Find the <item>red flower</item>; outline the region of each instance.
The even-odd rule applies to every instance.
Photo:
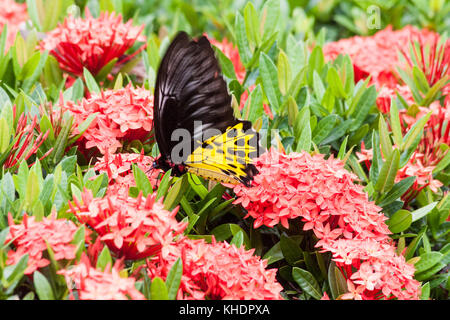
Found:
[[[123,59],[125,52],[133,46],[136,41],[145,41],[145,37],[140,35],[145,26],[133,27],[131,20],[124,24],[121,15],[109,14],[106,12],[101,13],[99,18],[93,18],[87,9],[85,14],[86,18],[76,18],[69,16],[55,29],[47,34],[46,38],[40,43],[40,49],[49,51],[58,61],[62,69],[75,76],[82,76],[84,67],[88,69],[94,76],[113,59],[118,59],[117,64],[123,64],[129,60],[146,47],[141,45],[140,49],[131,55]]]
[[[378,32],[374,36],[366,37],[357,36],[346,39],[342,39],[336,42],[327,43],[324,47],[324,54],[327,59],[334,59],[340,54],[348,54],[352,60],[355,71],[355,81],[371,76],[371,82],[379,87],[385,85],[391,88],[395,88],[398,83],[396,69],[399,65],[398,53],[403,48],[407,47],[412,39],[416,39],[420,38],[427,43],[432,41],[437,35],[431,31],[425,30],[419,30],[411,26],[407,26],[400,30],[393,31],[390,25],[387,28]]]
[[[28,18],[27,7],[25,3],[21,4],[16,2],[12,0],[0,0],[0,7],[2,8],[0,11],[0,34],[6,24],[8,31],[6,42],[6,51],[14,43],[16,36],[17,32],[20,30],[20,26],[25,23]],[[2,51],[0,54],[4,55]]]
[[[318,240],[316,247],[322,248],[322,252],[331,252],[338,267],[346,272],[346,277],[363,286],[354,290],[360,295],[352,295],[352,297],[367,299],[396,297],[400,299],[417,299],[419,283],[413,279],[414,269],[411,265],[407,265],[403,257],[398,257],[388,235],[390,232],[385,222],[387,218],[380,212],[380,208],[370,201],[362,186],[354,183],[356,176],[344,169],[342,161],[330,157],[327,161],[321,154],[311,155],[305,152],[286,155],[272,149],[255,160],[255,165],[261,173],[255,177],[251,189],[241,185],[236,186],[234,190],[238,198],[234,203],[240,203],[255,220],[254,228],[264,225],[272,227],[281,222],[284,227],[289,228],[289,220],[300,217],[304,223],[303,229],[313,231]],[[373,266],[380,270],[376,277],[365,273],[366,266]]]
[[[111,251],[124,258],[135,260],[145,258],[158,253],[162,248],[164,252],[175,236],[183,232],[187,223],[178,223],[175,217],[178,207],[171,212],[163,208],[162,199],[156,201],[156,195],[152,194],[146,198],[140,195],[136,198],[126,197],[119,195],[108,195],[104,198],[93,198],[91,190],[85,190],[82,194],[82,202],[74,198],[75,207],[69,201],[70,210],[80,222],[86,224],[95,230]]]
[[[78,300],[144,300],[145,296],[135,288],[135,279],[131,277],[125,277],[121,276],[120,262],[118,260],[109,272],[107,267],[104,272],[91,266],[88,258],[84,254],[80,263],[63,270],[58,271],[58,273],[65,276],[66,282],[70,292],[70,298],[75,299],[73,291],[76,291]],[[75,290],[73,288],[75,285]]]
[[[106,153],[104,157],[99,159],[94,166],[94,169],[100,173],[106,173],[109,180],[109,186],[107,190],[107,194],[119,194],[127,196],[130,188],[136,185],[132,169],[132,165],[135,164],[145,173],[146,173],[151,182],[152,186],[157,186],[158,176],[162,171],[159,169],[153,169],[153,164],[154,160],[152,157],[134,153],[110,154]]]
[[[5,160],[4,165],[5,168],[12,168],[19,165],[23,161],[27,161],[31,156],[35,155],[37,151],[49,135],[49,131],[44,133],[40,132],[39,124],[37,121],[37,116],[34,116],[30,124],[28,121],[28,116],[24,113],[22,113],[17,121],[17,125],[14,132],[14,137],[15,143],[10,151],[8,156]],[[42,160],[54,150],[51,148],[39,159]],[[16,119],[16,106],[13,106],[13,111],[14,119]],[[38,132],[37,136],[35,136],[35,132]]]
[[[8,213],[8,219],[10,230],[5,242],[12,240],[16,250],[9,250],[6,265],[15,265],[24,254],[28,254],[28,266],[24,273],[31,274],[38,269],[49,265],[50,261],[44,258],[43,254],[47,249],[47,244],[53,251],[55,260],[71,260],[75,258],[76,250],[76,246],[71,243],[76,232],[77,228],[73,222],[63,219],[56,219],[56,212],[49,217],[45,217],[40,221],[36,221],[34,216],[30,217],[25,213],[21,224],[16,225],[13,220],[12,215]]]
[[[206,243],[203,239],[197,240],[183,238],[170,246],[169,254],[157,256],[147,263],[149,277],[160,277],[165,279],[176,260],[181,256],[183,264],[183,273],[177,299],[205,299],[242,299],[247,300],[254,299],[258,300],[281,299],[280,292],[282,288],[275,278],[276,269],[266,269],[268,262],[254,255],[254,249],[247,251],[244,247],[238,248],[225,242],[217,242],[213,239],[211,244]]]
[[[151,132],[153,123],[153,96],[148,90],[139,87],[133,88],[131,84],[126,87],[118,90],[107,90],[98,94],[93,93],[89,99],[84,99],[78,103],[68,101],[61,107],[64,111],[68,110],[74,116],[74,128],[78,127],[82,123],[92,114],[97,113],[96,117],[87,130],[83,133],[82,137],[78,142],[83,149],[97,148],[102,154],[109,153],[115,153],[117,149],[122,147],[125,141],[140,140],[144,142]],[[77,129],[73,133],[78,134]]]

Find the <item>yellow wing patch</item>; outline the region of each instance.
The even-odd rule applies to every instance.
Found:
[[[188,171],[202,177],[220,182],[237,184],[242,182],[245,183],[248,178],[248,167],[251,163],[252,158],[256,157],[258,152],[257,142],[257,133],[252,130],[244,131],[242,122],[236,125],[228,128],[225,133],[210,138],[204,141],[201,146],[197,147],[185,162]]]

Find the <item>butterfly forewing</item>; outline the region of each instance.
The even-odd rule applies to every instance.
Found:
[[[210,43],[206,37],[201,37],[198,41],[191,40],[186,33],[180,32],[171,43],[159,67],[155,89],[154,120],[155,135],[161,155],[162,160],[177,165],[184,165],[188,170],[206,178],[221,181],[247,184],[257,172],[256,168],[251,164],[251,158],[258,153],[258,146],[251,147],[249,141],[257,140],[257,133],[251,130],[251,123],[239,120],[234,117],[231,105],[231,97],[228,92],[226,83],[221,74],[221,70]],[[190,136],[189,142],[190,152],[175,157],[176,146],[180,143],[176,139],[172,140],[172,136],[177,129],[185,130]],[[236,140],[226,139],[226,133],[239,131],[240,138]],[[216,134],[211,137],[205,138],[205,133],[209,130],[215,130]]]

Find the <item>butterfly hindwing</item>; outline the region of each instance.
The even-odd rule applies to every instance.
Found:
[[[203,36],[197,40],[191,40],[185,32],[180,32],[173,40],[161,62],[158,72],[155,89],[154,118],[154,127],[156,140],[162,157],[157,160],[160,166],[167,163],[184,167],[189,171],[206,178],[219,181],[237,183],[241,182],[247,185],[258,171],[251,162],[251,158],[258,154],[258,134],[251,129],[251,122],[235,119],[231,105],[231,97],[228,92],[226,83],[222,76],[220,67],[210,43],[207,38]],[[171,156],[178,141],[172,141],[172,135],[176,129],[183,129],[189,132],[192,153],[183,155],[181,159],[175,160]],[[238,140],[223,139],[232,132],[239,134]],[[204,133],[209,130],[214,130],[218,133],[206,140]],[[199,146],[197,141],[202,141]]]
[[[188,168],[188,171],[192,171],[203,176],[207,175],[209,179],[218,181],[232,183],[232,179],[246,184],[258,173],[255,167],[251,163],[251,159],[258,156],[258,133],[250,128],[245,129],[244,124],[249,122],[241,122],[236,125],[227,129],[223,134],[212,137],[206,140],[190,154],[185,163]]]

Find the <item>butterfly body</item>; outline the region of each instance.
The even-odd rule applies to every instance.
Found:
[[[172,168],[172,174],[176,176],[189,172],[205,178],[227,183],[250,185],[251,179],[259,172],[250,160],[259,154],[258,133],[253,130],[250,122],[236,119],[231,104],[231,97],[228,92],[226,83],[221,75],[221,70],[210,43],[205,36],[196,41],[190,39],[186,33],[180,32],[171,43],[164,56],[158,71],[155,89],[154,118],[154,127],[156,139],[161,155],[155,162],[154,167],[166,171]]]

